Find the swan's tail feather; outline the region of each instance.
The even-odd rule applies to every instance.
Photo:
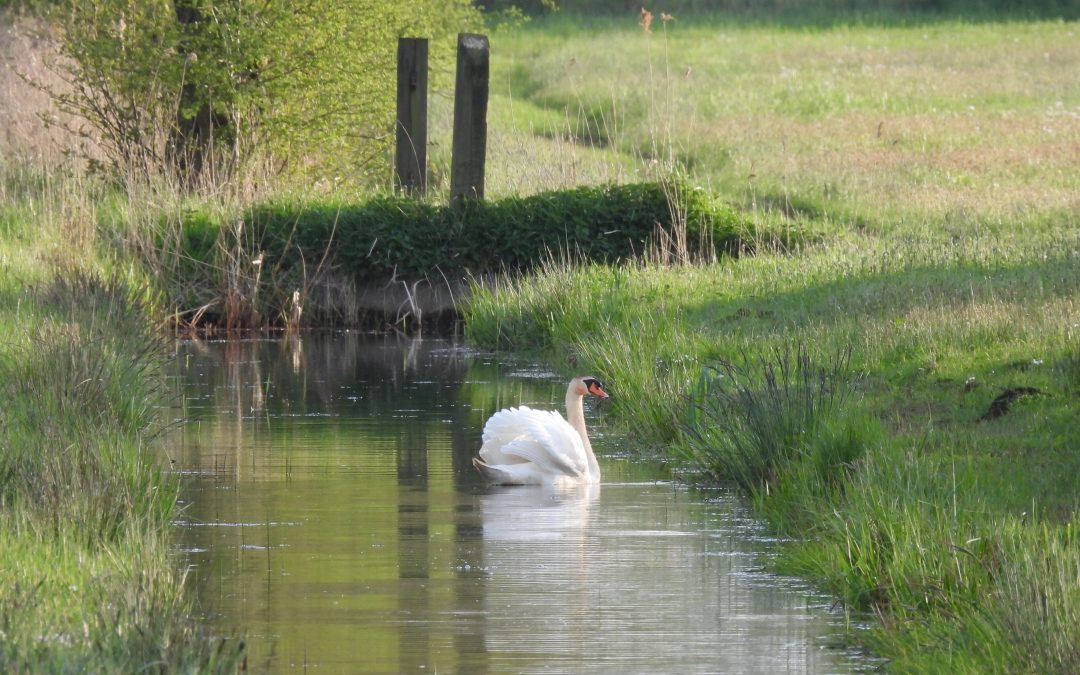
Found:
[[[478,470],[489,482],[499,484],[506,482],[510,478],[506,472],[487,464],[475,456],[472,460],[473,464]]]
[[[484,477],[492,484],[507,485],[521,485],[540,484],[544,481],[535,464],[523,462],[512,464],[495,465],[489,464],[478,458],[473,458],[473,464]]]

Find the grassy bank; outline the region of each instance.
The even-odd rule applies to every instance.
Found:
[[[1004,236],[982,241],[878,241],[855,235],[793,255],[769,254],[712,266],[664,269],[653,267],[556,269],[474,294],[467,315],[468,336],[481,345],[548,350],[563,366],[601,374],[615,395],[613,410],[631,438],[644,447],[663,446],[680,458],[675,470],[691,481],[739,478],[776,531],[795,537],[780,562],[783,570],[810,578],[855,610],[877,613],[882,622],[865,639],[900,672],[1074,672],[1080,612],[1080,549],[1075,534],[1080,477],[1078,398],[1080,394],[1080,244],[1074,231],[1039,237]],[[811,366],[828,372],[825,390],[850,389],[843,405],[816,405],[792,356],[802,346]],[[988,416],[993,401],[1005,390],[1035,388],[1041,393],[1019,399],[999,417]],[[770,401],[764,369],[786,368],[792,374]],[[779,455],[756,473],[735,470],[770,453]],[[702,373],[720,372],[707,389],[702,386]],[[847,354],[846,366],[831,370],[826,365]],[[772,442],[747,446],[748,436]]]
[[[609,381],[619,424],[642,446],[668,450],[676,473],[692,481],[738,482],[776,532],[793,537],[777,566],[812,580],[854,611],[876,616],[876,628],[856,637],[886,658],[891,672],[1076,672],[1080,617],[1080,543],[1076,539],[1080,465],[1077,399],[1080,394],[1080,205],[1077,201],[1080,88],[1057,74],[1061,65],[1080,63],[1075,23],[973,17],[831,15],[828,21],[780,22],[748,16],[678,17],[662,24],[657,15],[648,34],[636,19],[557,16],[529,25],[508,39],[492,110],[531,142],[538,157],[551,145],[580,149],[583,169],[601,153],[645,160],[638,167],[666,166],[740,204],[754,224],[809,233],[796,248],[757,247],[753,256],[702,266],[551,267],[540,274],[476,291],[467,310],[467,332],[476,343],[500,348],[545,350],[566,367],[599,373]]]
[[[170,546],[169,529],[176,508],[177,480],[162,474],[163,455],[154,438],[162,428],[164,342],[152,333],[144,295],[116,269],[108,270],[93,254],[97,226],[76,208],[93,200],[94,184],[62,173],[0,164],[0,318],[0,636],[0,670],[7,672],[191,672],[234,670],[241,658],[237,643],[211,639],[191,619],[191,604],[183,589],[183,572]]]

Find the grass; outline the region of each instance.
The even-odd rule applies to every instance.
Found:
[[[100,234],[94,216],[95,183],[69,174],[1,164],[0,169],[0,217],[4,234],[0,248],[0,537],[0,669],[6,672],[234,672],[244,656],[237,642],[209,636],[192,620],[192,604],[184,589],[184,576],[172,551],[169,530],[176,508],[177,481],[161,472],[165,460],[154,436],[162,424],[164,342],[152,331],[146,301],[136,277],[122,278],[122,267],[102,260],[92,252]]]
[[[517,129],[532,139],[534,154],[508,168],[516,190],[538,189],[525,183],[521,169],[536,167],[536,180],[544,180],[545,148],[559,142],[561,158],[606,150],[616,177],[658,162],[680,165],[702,184],[738,198],[747,207],[805,216],[828,215],[833,220],[891,234],[938,226],[958,235],[972,230],[999,231],[1020,225],[1039,228],[1077,211],[1078,180],[1073,149],[1079,139],[1080,87],[1061,75],[1080,64],[1075,22],[941,19],[897,24],[836,22],[812,29],[719,17],[681,16],[644,34],[632,12],[624,18],[561,16],[533,22],[505,37],[493,37],[492,127]]]
[[[831,478],[842,479],[844,467],[856,459],[865,442],[860,438],[846,439],[850,434],[846,428],[838,434],[828,433],[824,427],[835,422],[853,388],[853,383],[846,381],[847,354],[834,355],[825,366],[816,365],[808,347],[800,343],[794,350],[787,348],[751,359],[744,357],[740,364],[726,362],[703,369],[689,406],[683,427],[690,463],[711,471],[711,480],[732,480],[746,491],[769,493],[780,480],[780,472],[790,465],[805,459],[816,465],[817,473],[813,478],[819,483],[829,483]]]

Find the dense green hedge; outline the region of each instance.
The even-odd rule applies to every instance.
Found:
[[[672,202],[682,205],[673,211],[684,214],[690,248],[695,253],[704,233],[717,254],[734,248],[745,223],[735,209],[702,190],[647,183],[591,187],[483,202],[469,202],[456,206],[438,206],[398,197],[381,197],[360,203],[274,203],[253,207],[246,216],[255,235],[253,243],[265,255],[264,269],[313,271],[320,263],[330,263],[337,272],[358,282],[382,281],[393,276],[405,278],[500,271],[524,271],[554,255],[611,263],[643,254],[658,226],[672,230]],[[207,253],[208,221],[204,215],[194,214],[185,219],[185,244],[192,247],[187,253],[196,259]]]

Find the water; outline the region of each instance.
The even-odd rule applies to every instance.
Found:
[[[604,435],[603,411],[587,403],[587,415],[604,476],[602,485],[557,492],[534,487],[486,488],[471,465],[486,417],[509,404],[560,407],[566,383],[542,367],[461,349],[447,342],[363,337],[348,334],[303,339],[179,344],[177,364],[187,420],[171,446],[175,467],[185,475],[180,538],[206,624],[224,632],[244,632],[255,671],[422,673],[646,673],[844,673],[859,669],[858,657],[828,646],[844,631],[843,620],[796,583],[765,572],[769,542],[735,499],[725,493],[690,493]]]

